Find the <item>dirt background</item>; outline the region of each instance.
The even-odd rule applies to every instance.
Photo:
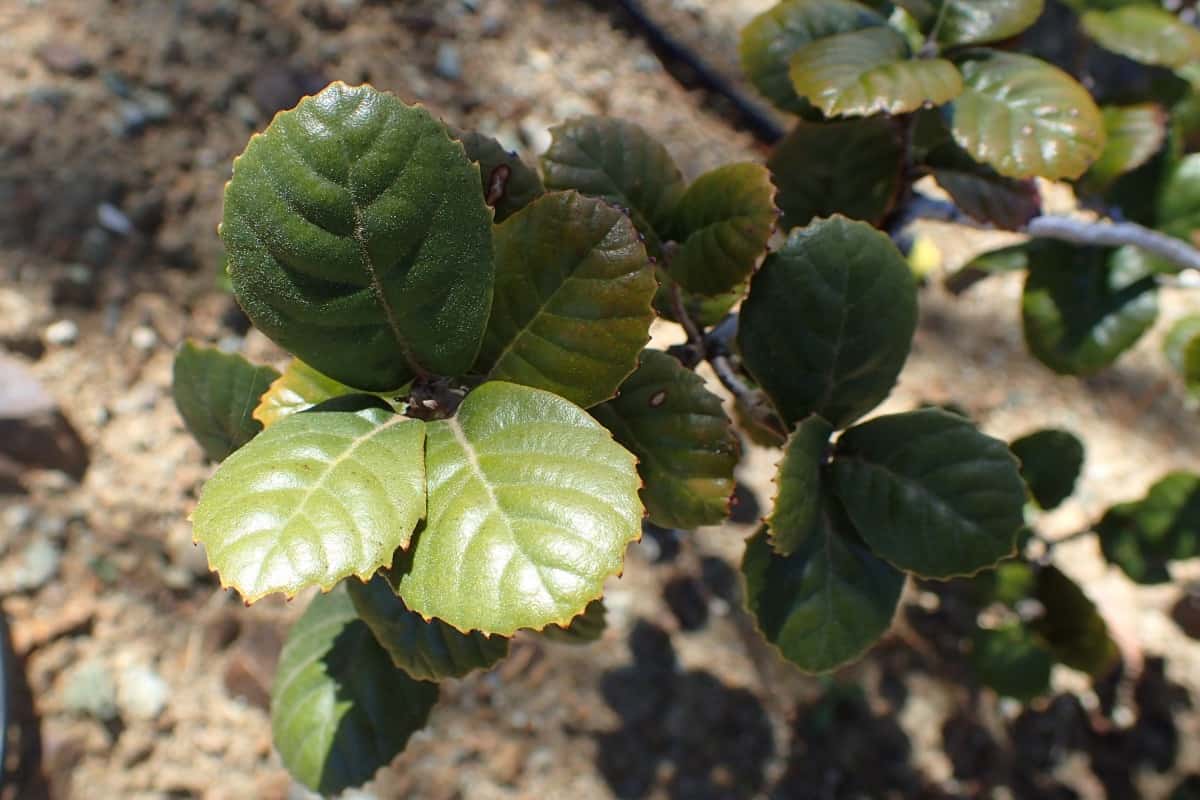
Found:
[[[303,606],[266,601],[246,609],[210,578],[185,519],[210,468],[182,428],[169,394],[172,353],[185,336],[237,349],[254,359],[277,362],[282,354],[246,327],[230,298],[214,287],[222,249],[214,231],[232,158],[273,113],[332,80],[366,81],[427,105],[454,125],[479,128],[531,158],[547,146],[549,125],[584,112],[629,117],[665,139],[687,173],[765,154],[728,105],[688,87],[687,71],[666,64],[607,2],[574,0],[0,0],[0,351],[35,373],[79,439],[54,428],[61,453],[32,465],[0,460],[0,590],[14,648],[14,712],[24,724],[11,737],[4,798],[303,798],[272,753],[265,695],[286,625]],[[608,590],[609,626],[602,643],[580,649],[519,637],[512,656],[491,672],[447,683],[429,726],[358,798],[491,798],[1164,797],[1200,768],[1200,646],[1185,633],[1200,626],[1186,590],[1200,572],[1183,568],[1177,586],[1138,588],[1104,564],[1090,538],[1060,547],[1059,564],[1088,588],[1134,659],[1124,676],[1097,687],[1065,668],[1055,674],[1055,695],[1023,708],[970,686],[954,631],[954,598],[912,586],[896,629],[867,659],[828,679],[804,678],[779,660],[740,610],[734,569],[769,490],[773,454],[749,447],[737,522],[690,536],[650,538],[631,549],[626,574]],[[912,359],[886,410],[955,401],[994,435],[1011,437],[1048,424],[1074,429],[1089,445],[1086,471],[1076,498],[1043,521],[1046,535],[1067,535],[1173,468],[1200,468],[1200,426],[1157,349],[1169,321],[1200,305],[1195,290],[1169,289],[1155,333],[1103,375],[1084,381],[1055,377],[1028,358],[1020,338],[1017,281],[1001,279],[953,299],[933,282],[922,294],[922,320]],[[655,0],[646,4],[656,18],[736,80],[736,32],[768,0]],[[934,229],[950,267],[981,246],[979,238]]]

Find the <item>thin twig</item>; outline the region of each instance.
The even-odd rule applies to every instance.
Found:
[[[726,355],[711,355],[708,360],[719,380],[733,395],[736,401],[751,417],[754,422],[778,437],[780,442],[786,441],[788,434],[782,422],[764,402],[762,394],[745,383],[737,373]]]
[[[703,355],[704,338],[695,322],[687,311],[680,285],[675,283],[671,286],[670,293],[672,307],[675,317],[686,333],[689,345],[698,349]]]
[[[1042,215],[1034,218],[1027,226],[1027,232],[1033,237],[1054,239],[1084,245],[1119,247],[1126,245],[1133,245],[1183,268],[1200,270],[1200,251],[1183,241],[1135,223],[1125,222],[1094,222],[1059,216]]]

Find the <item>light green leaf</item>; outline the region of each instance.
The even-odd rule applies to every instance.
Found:
[[[1107,106],[1102,111],[1107,137],[1107,143],[1101,157],[1083,177],[1088,186],[1102,192],[1119,177],[1144,165],[1161,149],[1167,134],[1167,115],[1162,107],[1153,102],[1127,106]]]
[[[614,441],[608,431],[578,407],[548,392],[503,382],[488,382],[469,393],[454,418],[427,424],[428,520],[391,572],[399,594],[409,608],[427,618],[435,616],[460,630],[508,636],[521,628],[543,629],[547,624],[567,624],[601,594],[605,579],[620,570],[626,545],[640,536],[642,513],[634,457]]]
[[[1101,156],[1106,142],[1102,115],[1087,91],[1066,73],[1036,58],[1000,51],[973,51],[959,64],[966,87],[951,106],[952,136],[973,158],[996,169],[1002,175],[1015,178],[1073,179],[1080,176]]]
[[[671,214],[686,188],[683,177],[667,149],[638,125],[618,119],[595,117],[580,117],[551,128],[552,144],[542,158],[546,188],[562,190],[574,189],[582,194],[602,199],[626,211],[645,240],[648,252],[657,258],[661,253],[664,231],[670,226]]]
[[[740,163],[717,168],[699,177],[684,193],[673,215],[672,238],[682,243],[668,261],[670,276],[688,291],[709,296],[725,293],[746,282],[759,260],[764,255],[777,218],[774,200],[775,191],[769,171],[763,165]]]
[[[546,192],[541,177],[535,169],[525,164],[517,155],[506,150],[492,137],[473,131],[464,132],[454,130],[454,137],[462,142],[468,158],[479,165],[485,202],[495,210],[495,221],[499,224]]]
[[[287,416],[307,409],[332,398],[359,392],[319,372],[298,359],[293,359],[281,375],[272,382],[261,398],[253,412],[253,417],[267,427]]]
[[[463,634],[438,619],[426,620],[406,607],[382,573],[365,583],[353,580],[345,582],[358,617],[367,624],[379,645],[388,653],[393,664],[415,679],[433,681],[461,677],[477,669],[488,669],[509,653],[509,639],[502,637],[489,637],[477,632]]]
[[[1031,253],[1031,265],[1023,292],[1022,309],[1025,340],[1031,352],[1046,366],[1062,374],[1087,375],[1109,366],[1126,350],[1133,346],[1155,321],[1158,309],[1155,278],[1115,268],[1113,250],[1042,241]]]
[[[212,461],[220,461],[252,439],[263,428],[251,415],[259,399],[279,373],[271,367],[253,365],[241,356],[224,353],[216,349],[200,347],[189,341],[183,344],[174,360],[172,390],[177,409],[186,426]]]
[[[771,545],[774,551],[783,556],[790,556],[811,539],[820,521],[822,498],[821,474],[826,458],[833,427],[819,416],[810,416],[799,423],[784,445],[784,455],[775,480],[777,487],[772,513],[766,520]]]
[[[424,726],[439,694],[436,684],[413,680],[393,667],[387,653],[378,645],[367,625],[356,617],[355,608],[341,586],[330,593],[315,596],[302,617],[295,623],[283,648],[272,688],[271,721],[275,746],[290,774],[313,791],[329,797],[368,781],[404,749],[411,735]]]
[[[1177,69],[1200,59],[1200,32],[1164,9],[1142,5],[1128,5],[1118,9],[1106,11],[1089,11],[1083,14],[1081,21],[1084,30],[1103,47],[1138,62]]]
[[[808,673],[828,672],[861,656],[883,635],[892,622],[905,580],[903,574],[865,549],[836,509],[827,507],[818,519],[817,526],[791,556],[779,556],[772,549],[764,526],[748,541],[742,565],[746,586],[747,605],[764,637],[778,648],[783,656]]]
[[[1164,351],[1169,361],[1184,379],[1186,385],[1192,392],[1200,392],[1200,314],[1194,314],[1178,319],[1168,333],[1164,343]]]
[[[1009,447],[1021,463],[1021,474],[1033,497],[1041,508],[1049,510],[1057,507],[1072,494],[1083,467],[1084,455],[1084,445],[1075,435],[1066,430],[1047,428],[1030,433],[1013,441]]]
[[[552,391],[585,408],[612,397],[621,383],[635,368],[654,316],[651,304],[657,285],[647,254],[629,218],[607,203],[572,192],[554,192],[543,196],[496,228],[497,270],[495,300],[476,370],[494,378]]]
[[[1033,622],[1031,626],[1058,660],[1070,667],[1100,678],[1112,667],[1119,656],[1118,649],[1110,636],[1105,621],[1099,614],[1095,605],[1074,581],[1054,566],[1048,564],[1037,571],[1035,596],[1043,606],[1044,614]]]
[[[988,43],[1010,38],[1022,32],[1034,24],[1043,12],[1044,0],[943,0],[938,11],[941,15],[936,31],[936,39],[941,45],[952,46]]]
[[[1026,492],[1015,459],[1004,442],[982,434],[967,419],[935,408],[879,417],[846,431],[839,439],[832,466],[833,484],[855,527],[872,550],[898,567],[925,577],[946,578],[971,575],[1014,553],[1017,531],[1022,525]]]
[[[717,524],[726,518],[735,485],[733,471],[738,459],[737,441],[719,398],[706,390],[704,380],[662,351],[645,350],[638,370],[621,386],[618,397],[592,410],[593,415],[612,432],[616,440],[639,458],[638,470],[644,484],[640,494],[652,522],[660,527],[685,529]]]
[[[546,627],[542,632],[543,636],[553,641],[575,645],[585,645],[598,640],[602,637],[606,627],[606,607],[602,598],[589,603],[583,613],[572,620],[568,626],[552,625]]]
[[[790,75],[794,90],[828,115],[868,116],[877,113],[899,114],[911,112],[928,105],[939,106],[955,98],[963,89],[962,76],[952,63],[943,59],[912,59],[904,38],[890,27],[876,27],[832,36],[807,44],[794,54],[790,63]]]
[[[352,574],[365,580],[390,563],[397,548],[406,547],[418,522],[425,514],[424,422],[372,408],[357,412],[306,412],[283,418],[227,459],[203,488],[193,519],[195,539],[205,547],[211,566],[220,574],[223,584],[237,590],[248,603],[277,591],[291,597],[305,587],[318,586],[325,590]]]
[[[1103,553],[1110,562],[1116,564],[1134,581],[1144,584],[1165,583],[1171,581],[1168,566],[1171,561],[1200,557],[1200,475],[1174,471],[1155,483],[1143,499],[1110,507],[1096,527]]]
[[[835,217],[793,232],[782,249],[770,255],[752,281],[750,294],[742,308],[738,339],[745,366],[790,425],[814,412],[841,429],[879,404],[890,392],[907,357],[916,325],[917,305],[915,283],[907,264],[886,235],[862,223]]]
[[[742,30],[740,48],[743,69],[756,88],[774,104],[785,111],[801,114],[810,114],[813,108],[795,93],[789,75],[789,62],[795,53],[810,42],[833,35],[887,24],[884,17],[860,3],[849,0],[785,0],[756,17]]]
[[[368,86],[352,87],[336,82],[290,111],[280,113],[235,162],[233,177],[226,188],[221,234],[229,255],[229,271],[238,299],[258,329],[319,371],[356,388],[379,391],[395,389],[422,372],[456,376],[470,368],[482,338],[492,294],[491,212],[482,200],[478,167],[469,161],[463,149],[428,112]]]
[[[786,230],[807,225],[816,218],[840,214],[877,225],[890,210],[899,190],[903,151],[895,129],[886,117],[873,117],[820,123],[799,122],[793,131],[775,147],[767,162],[778,191],[776,201],[782,212],[781,227]]]
[[[978,680],[1001,695],[1027,702],[1049,690],[1053,658],[1044,645],[1035,637],[1030,629],[1018,621],[1012,621],[999,628],[993,629],[978,628],[973,636],[970,662]]]

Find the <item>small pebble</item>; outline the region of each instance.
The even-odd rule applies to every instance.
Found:
[[[131,342],[136,349],[143,352],[148,352],[154,349],[158,343],[158,336],[154,329],[145,325],[139,325],[131,332]]]
[[[92,660],[80,664],[66,679],[63,687],[62,702],[65,709],[70,712],[92,716],[101,720],[112,720],[117,717],[116,688],[112,675],[108,668],[98,661]]]
[[[435,69],[438,75],[449,80],[458,80],[462,73],[461,61],[457,47],[450,43],[442,43],[437,50]]]
[[[56,322],[47,327],[44,334],[46,340],[49,344],[61,346],[68,346],[73,344],[77,341],[79,334],[79,330],[77,324],[73,321],[68,319],[64,319]]]
[[[146,666],[131,666],[123,671],[120,677],[117,700],[123,715],[136,719],[152,720],[158,717],[166,707],[170,692],[170,687],[156,671]]]
[[[128,236],[134,232],[134,227],[127,215],[118,208],[110,203],[101,203],[97,209],[97,219],[101,226],[110,231],[122,236]]]

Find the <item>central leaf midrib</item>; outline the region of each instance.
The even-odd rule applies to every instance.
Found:
[[[531,330],[534,324],[544,315],[555,300],[571,281],[578,279],[577,273],[581,268],[584,262],[594,254],[597,248],[608,236],[619,223],[619,218],[610,226],[577,262],[563,279],[536,309],[502,349],[489,369],[488,376],[494,375],[505,359],[516,346]],[[607,281],[612,280],[607,275],[596,279]],[[564,315],[555,315],[568,319],[578,319]],[[600,322],[607,321],[608,317],[594,320]],[[603,359],[596,358],[594,359],[603,363]]]

